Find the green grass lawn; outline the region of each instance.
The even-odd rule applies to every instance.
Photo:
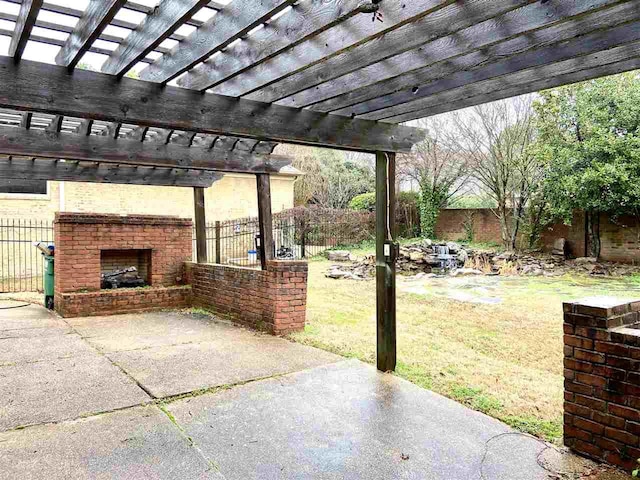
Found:
[[[557,440],[562,434],[563,369],[562,359],[562,302],[592,295],[613,295],[625,298],[640,297],[640,283],[635,279],[617,280],[567,276],[552,278],[531,277],[492,278],[488,293],[500,298],[501,303],[489,304],[464,302],[448,298],[447,292],[469,289],[474,280],[446,279],[425,279],[418,282],[398,276],[397,317],[398,375],[416,384],[444,395],[501,420],[518,429],[549,440]],[[307,319],[308,324],[304,332],[291,335],[292,339],[349,357],[353,357],[375,364],[375,281],[336,280],[325,278],[324,274],[331,263],[325,260],[312,260],[310,264]],[[482,284],[476,291],[485,292]]]

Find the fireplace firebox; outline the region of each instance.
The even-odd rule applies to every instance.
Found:
[[[151,285],[150,275],[151,269],[151,249],[123,249],[121,250],[101,250],[100,254],[101,274],[101,289],[109,289],[146,286]]]

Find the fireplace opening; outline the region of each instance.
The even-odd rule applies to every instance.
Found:
[[[101,289],[127,288],[146,286],[151,284],[150,278],[151,268],[151,249],[125,249],[121,250],[101,250],[100,256],[101,272]]]

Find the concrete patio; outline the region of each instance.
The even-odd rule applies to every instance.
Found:
[[[391,375],[379,373],[371,366],[278,338],[255,333],[199,314],[168,312],[61,320],[41,307],[0,300],[0,477],[27,479],[99,478],[156,479],[196,479],[207,478],[250,479],[298,478],[547,479],[557,470],[592,471],[595,465],[562,453],[533,438],[513,431],[499,422]]]

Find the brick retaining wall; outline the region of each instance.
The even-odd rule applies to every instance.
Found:
[[[188,278],[192,285],[194,306],[200,306],[229,317],[240,323],[276,334],[283,334],[304,329],[305,322],[307,287],[308,266],[306,261],[270,261],[265,271],[214,264],[205,264],[187,263]]]
[[[595,298],[564,304],[564,364],[565,368],[564,439],[565,445],[584,455],[629,469],[637,466],[636,459],[640,458],[640,322],[640,300],[628,303],[609,298]]]

